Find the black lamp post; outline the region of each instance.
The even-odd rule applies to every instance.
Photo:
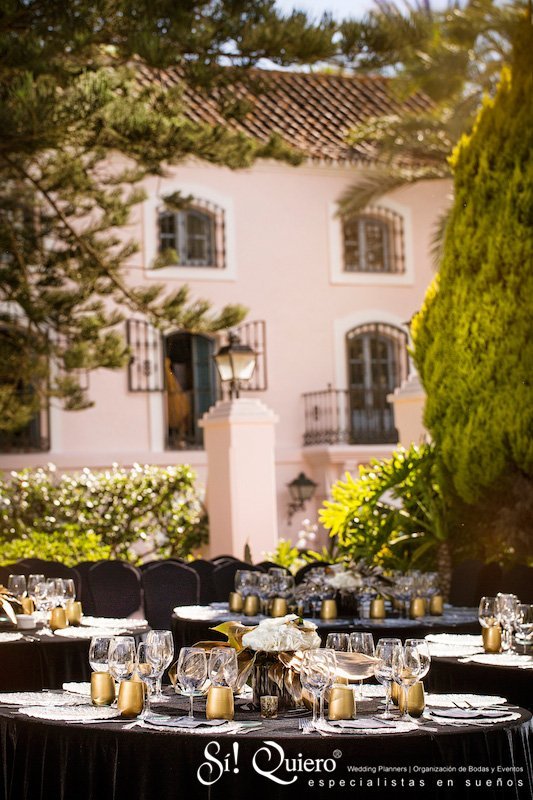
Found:
[[[313,497],[317,484],[302,472],[294,480],[287,484],[291,499],[288,508],[288,524],[290,525],[293,516],[295,512],[304,508],[306,503]]]
[[[256,363],[256,353],[247,345],[241,344],[238,334],[230,332],[228,337],[229,341],[228,345],[220,348],[218,352],[214,357],[215,362],[220,378],[222,382],[229,382],[230,386],[230,398],[238,398],[240,386],[241,382],[250,380],[252,378]]]

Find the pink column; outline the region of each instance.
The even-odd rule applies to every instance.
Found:
[[[278,538],[277,523],[275,470],[275,445],[274,428],[277,418],[273,412],[257,399],[240,398],[229,401],[220,401],[203,416],[200,424],[204,430],[204,444],[208,461],[207,502],[210,524],[209,555],[214,556],[221,554],[231,554],[243,559],[245,545],[249,544],[254,562],[262,560],[262,552],[274,549]]]

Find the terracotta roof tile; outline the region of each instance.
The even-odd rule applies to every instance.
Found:
[[[342,161],[372,160],[373,150],[371,145],[363,142],[351,147],[345,141],[347,132],[373,116],[394,113],[403,108],[410,110],[427,108],[428,102],[421,96],[414,96],[401,103],[389,92],[387,79],[380,76],[352,76],[333,74],[254,70],[254,75],[263,84],[261,89],[236,84],[232,90],[236,99],[245,100],[252,108],[243,118],[227,120],[220,111],[217,102],[217,90],[207,97],[184,85],[184,94],[189,118],[194,121],[227,126],[231,129],[242,132],[266,142],[272,134],[277,133],[290,145],[313,160]],[[180,82],[179,72],[170,70],[156,75],[165,84],[175,85]],[[148,81],[153,74],[141,67],[143,79]]]

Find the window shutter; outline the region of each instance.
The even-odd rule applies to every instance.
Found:
[[[203,444],[203,431],[197,424],[204,414],[216,403],[217,395],[217,386],[216,369],[213,358],[214,348],[214,340],[202,335],[196,335],[191,338],[192,350],[193,392],[193,403],[195,426],[195,444]]]
[[[268,386],[267,379],[266,340],[266,323],[263,319],[254,321],[246,322],[235,329],[243,344],[249,345],[257,354],[257,360],[255,370],[251,380],[241,386],[241,391],[266,391]]]
[[[128,366],[128,389],[132,392],[163,392],[165,387],[164,380],[163,342],[161,333],[145,320],[128,319],[126,325],[126,333],[127,343],[130,349],[130,360]]]

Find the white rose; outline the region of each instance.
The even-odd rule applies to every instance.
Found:
[[[253,650],[261,650],[271,652],[279,652],[319,648],[321,643],[314,624],[307,622],[304,629],[293,624],[298,617],[294,613],[284,617],[264,620],[255,628],[244,635],[242,639],[243,645]]]

